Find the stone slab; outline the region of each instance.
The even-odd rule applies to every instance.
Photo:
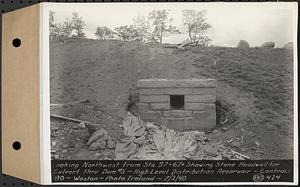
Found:
[[[168,110],[170,109],[170,104],[168,103],[150,103],[150,108],[153,110],[161,110],[159,111]]]
[[[187,103],[191,102],[192,104],[192,102],[205,103],[214,103],[216,99],[216,96],[214,95],[185,95],[185,102]]]
[[[153,103],[169,103],[169,96],[165,95],[140,95],[140,102]]]
[[[139,103],[138,106],[138,110],[140,113],[144,113],[149,111],[150,110],[149,105],[148,103]]]
[[[199,111],[197,110],[201,111],[205,110],[205,104],[203,103],[186,103],[185,106],[185,110],[196,110]]]
[[[187,122],[186,126],[190,128],[188,129],[196,130],[211,129],[215,128],[216,124],[216,118],[214,118],[210,117],[205,114],[202,114],[204,115],[200,118],[195,118],[195,117],[192,119],[188,119]]]
[[[140,113],[140,117],[143,118],[161,118],[161,112],[154,111],[150,111],[148,112]]]
[[[216,88],[140,88],[139,93],[142,95],[216,95]]]
[[[188,120],[187,123],[188,126],[191,126],[196,129],[211,129],[215,127],[216,125],[216,112],[215,105],[213,104],[209,105],[205,105],[205,110],[203,111],[193,111],[193,118],[192,120]]]
[[[162,112],[162,116],[165,117],[172,117],[176,118],[191,117],[192,115],[192,111],[178,110],[169,110],[171,111],[166,111]]]
[[[164,123],[167,127],[171,129],[175,129],[181,131],[186,130],[189,128],[187,127],[186,126],[186,118],[163,118]]]
[[[137,87],[140,88],[192,88],[190,87],[199,88],[207,88],[205,87],[211,88],[209,87],[215,88],[217,83],[218,82],[214,79],[142,79],[137,82]]]

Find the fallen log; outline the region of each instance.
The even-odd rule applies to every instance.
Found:
[[[94,132],[99,129],[103,127],[102,125],[93,123],[90,122],[77,119],[63,116],[52,114],[51,113],[50,117],[53,118],[64,120],[71,121],[69,122],[81,123],[85,124],[85,126],[91,131],[89,132]]]
[[[238,152],[231,149],[230,149],[232,152],[233,153],[245,158],[249,160],[250,160],[250,157]]]
[[[63,104],[50,104],[50,108],[51,107],[61,106],[72,105],[80,103],[89,103],[91,102],[87,99],[83,100],[81,100],[67,103]]]

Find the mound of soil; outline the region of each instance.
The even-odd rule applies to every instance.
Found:
[[[136,94],[135,88],[137,80],[144,78],[217,78],[217,101],[218,120],[217,129],[212,132],[208,132],[208,138],[212,141],[220,141],[254,159],[290,159],[293,155],[293,57],[292,51],[281,49],[267,49],[255,48],[243,49],[219,47],[195,48],[188,50],[179,50],[167,49],[156,46],[148,46],[139,42],[101,41],[86,40],[61,43],[50,43],[50,79],[51,103],[65,103],[88,98],[92,104],[82,104],[66,107],[52,109],[52,113],[80,119],[99,124],[113,137],[117,139],[122,131],[118,125],[122,123],[126,109],[135,110]],[[52,141],[59,142],[60,146],[51,146],[58,154],[57,159],[70,157],[79,159],[78,154],[83,159],[93,159],[106,158],[112,153],[90,153],[84,145],[89,137],[88,133],[78,141],[81,146],[62,152],[62,145],[77,141],[75,137],[64,134],[70,130],[65,128],[71,123],[51,119],[51,132],[58,131],[57,136],[52,136]],[[83,134],[80,130],[76,130],[72,133]]]

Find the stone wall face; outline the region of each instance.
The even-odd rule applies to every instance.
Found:
[[[180,130],[191,130],[210,129],[215,127],[216,123],[216,111],[215,107],[216,93],[216,80],[212,79],[140,79],[137,84],[139,91],[139,113],[142,120],[166,125],[169,128]]]

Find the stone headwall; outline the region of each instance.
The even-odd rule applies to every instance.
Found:
[[[215,127],[216,123],[216,111],[215,107],[216,93],[216,80],[212,79],[140,79],[137,84],[139,91],[139,113],[142,120],[163,124],[171,128],[181,130],[191,130],[211,128]],[[174,109],[170,100],[170,94],[184,98],[183,108],[178,109]]]

